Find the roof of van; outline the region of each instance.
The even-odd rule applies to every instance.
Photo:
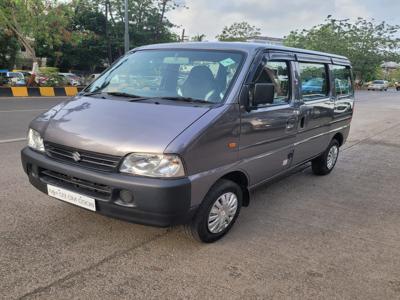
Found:
[[[212,49],[221,50],[241,50],[247,52],[253,52],[262,49],[285,51],[295,52],[305,54],[316,55],[335,58],[346,60],[349,60],[346,57],[339,55],[322,52],[290,47],[281,46],[264,44],[260,43],[244,42],[186,42],[184,43],[169,43],[155,44],[139,47],[133,50],[154,49],[180,48],[183,49],[199,49],[214,50]]]

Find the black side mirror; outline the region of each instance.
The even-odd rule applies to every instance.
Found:
[[[274,100],[275,88],[274,84],[270,83],[256,83],[254,87],[253,106],[257,106],[261,104],[272,104]]]

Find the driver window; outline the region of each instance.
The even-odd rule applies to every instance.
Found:
[[[289,102],[289,88],[290,84],[289,75],[289,69],[288,62],[282,61],[268,61],[264,66],[262,70],[255,80],[255,83],[273,83],[275,90],[273,105],[280,104],[285,104]]]

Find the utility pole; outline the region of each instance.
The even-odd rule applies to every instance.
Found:
[[[182,32],[181,38],[181,42],[184,42],[185,40],[185,36],[186,38],[185,33],[185,29],[183,29]]]
[[[125,0],[125,16],[124,20],[125,24],[124,44],[125,47],[124,48],[126,54],[129,50],[129,37],[128,16],[128,0]]]

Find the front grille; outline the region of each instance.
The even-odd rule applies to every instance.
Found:
[[[112,193],[112,188],[109,186],[92,182],[74,177],[57,172],[44,169],[41,169],[39,175],[40,179],[46,183],[65,188],[83,194],[93,197],[97,199],[110,200]]]
[[[47,142],[45,142],[45,146],[46,154],[50,157],[59,160],[64,161],[85,167],[108,172],[116,171],[119,163],[121,159],[121,157],[97,153],[84,150],[76,149],[69,147]]]

